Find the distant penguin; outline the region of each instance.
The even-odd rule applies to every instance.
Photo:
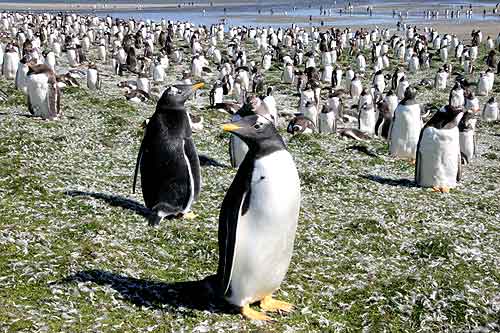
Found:
[[[398,98],[394,93],[392,89],[391,88],[384,98],[384,99],[386,102],[392,119],[395,110],[397,107],[399,103]]]
[[[161,57],[159,56],[152,64],[152,73],[153,81],[156,82],[160,82],[160,83],[165,81],[165,67],[162,63],[161,61]]]
[[[142,191],[146,207],[152,210],[149,220],[150,225],[158,224],[164,217],[175,217],[181,215],[191,218],[193,214],[188,214],[200,191],[201,181],[199,159],[192,139],[188,113],[183,104],[195,90],[203,86],[202,82],[194,85],[178,85],[167,88],[159,100],[155,111],[147,125],[139,151],[134,176],[133,189],[135,193],[137,174],[140,168]]]
[[[489,78],[485,73],[481,73],[480,76],[478,85],[477,90],[477,94],[480,96],[488,96],[490,88],[490,85]]]
[[[465,104],[465,100],[464,91],[462,88],[461,84],[457,81],[454,86],[450,92],[449,99],[449,103],[448,103],[450,106],[458,108],[462,108]]]
[[[376,112],[372,96],[365,87],[361,93],[358,104],[358,129],[372,136],[375,132],[375,127],[377,119]]]
[[[498,104],[495,99],[495,97],[491,97],[485,104],[481,115],[482,120],[488,122],[499,120],[499,109]]]
[[[336,113],[334,109],[328,105],[324,105],[319,115],[318,124],[318,129],[319,133],[335,133],[336,131]]]
[[[456,186],[461,177],[461,158],[458,126],[463,114],[463,109],[446,105],[430,119],[421,131],[417,151],[417,158],[415,166],[415,181],[418,186],[425,187],[432,187],[434,191],[446,193],[452,188]]]
[[[417,147],[420,131],[422,127],[421,112],[421,107],[415,99],[416,95],[416,91],[412,86],[406,89],[404,98],[399,104],[394,113],[389,135],[389,151],[392,156],[407,158],[411,160],[415,159]]]
[[[378,112],[378,117],[377,121],[375,125],[375,134],[383,139],[387,140],[389,136],[389,132],[392,121],[393,115],[389,108],[389,106],[386,100],[380,100],[376,105]]]
[[[458,125],[459,133],[460,150],[463,164],[469,164],[475,156],[476,151],[475,127],[477,120],[473,112],[467,111],[463,115]]]
[[[18,67],[20,60],[19,54],[16,48],[10,44],[8,44],[5,49],[3,60],[2,71],[2,75],[7,79],[11,80],[15,79]]]
[[[27,85],[28,101],[28,110],[35,116],[44,119],[55,119],[60,113],[60,91],[58,87],[55,73],[45,64],[41,64],[37,65],[30,65],[28,73]]]
[[[243,118],[239,121],[224,125],[223,129],[238,136],[248,144],[249,150],[224,198],[219,217],[219,261],[216,280],[220,282],[220,294],[231,304],[237,307],[242,315],[248,319],[268,321],[272,319],[263,313],[250,308],[250,304],[260,301],[260,308],[264,311],[291,311],[293,306],[285,302],[274,300],[272,295],[280,286],[286,274],[291,259],[300,206],[300,183],[296,166],[281,137],[270,121],[263,117],[256,115]]]
[[[222,82],[219,80],[217,80],[210,91],[209,96],[209,101],[211,106],[214,107],[218,105],[219,104],[223,103],[223,97],[224,95],[223,91]]]
[[[316,128],[315,124],[312,120],[299,113],[295,115],[295,117],[291,119],[287,127],[287,132],[293,135],[298,134],[309,134],[314,132]]]
[[[441,68],[436,74],[435,78],[434,87],[435,89],[442,90],[446,89],[447,85],[448,73],[444,68]]]
[[[397,90],[396,92],[399,100],[401,100],[404,98],[405,94],[406,91],[409,86],[409,82],[406,77],[406,76],[403,75],[399,81],[398,85],[397,86]]]
[[[282,76],[281,78],[283,83],[292,84],[294,81],[294,67],[292,63],[286,63],[283,70]]]
[[[465,98],[465,110],[470,110],[474,112],[475,113],[479,113],[480,111],[479,100],[472,91],[468,91]]]
[[[101,88],[101,81],[99,73],[96,65],[94,64],[90,64],[87,70],[87,88],[90,90],[100,90]]]
[[[353,100],[353,103],[357,103],[363,90],[362,84],[361,80],[356,76],[358,75],[354,75],[350,85],[350,93]]]
[[[34,65],[36,61],[28,54],[27,54],[23,56],[23,57],[20,61],[18,68],[16,73],[15,84],[16,89],[20,90],[25,95],[27,95],[27,90],[28,88],[27,83],[29,68],[30,65]]]
[[[54,71],[56,71],[56,57],[54,52],[52,51],[47,51],[43,53],[45,59],[44,63],[51,69]]]
[[[373,86],[377,86],[381,93],[383,93],[385,89],[386,85],[384,75],[382,70],[378,70],[380,71],[375,72],[373,80]]]

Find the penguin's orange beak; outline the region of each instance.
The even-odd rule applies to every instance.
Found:
[[[224,124],[222,127],[223,130],[227,132],[230,132],[238,129],[241,128],[241,127],[231,123],[227,123],[229,124]]]

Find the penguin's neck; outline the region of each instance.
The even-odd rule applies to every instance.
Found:
[[[258,159],[271,154],[280,150],[287,149],[281,137],[277,137],[271,139],[259,141],[250,145],[249,146],[249,151],[247,154],[255,159]]]

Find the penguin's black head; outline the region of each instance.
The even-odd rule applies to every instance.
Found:
[[[198,89],[204,86],[204,83],[198,83],[194,84],[188,84],[174,85],[166,89],[158,102],[158,106],[165,110],[176,109],[184,109],[184,104],[187,99]]]
[[[271,120],[261,115],[250,115],[242,118],[238,121],[225,124],[222,127],[223,130],[232,133],[240,138],[248,145],[249,149],[254,151],[269,152],[275,151],[284,148],[284,143]]]

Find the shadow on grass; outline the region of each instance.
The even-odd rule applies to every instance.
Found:
[[[396,179],[386,178],[378,176],[372,175],[358,175],[362,178],[379,183],[385,185],[395,186],[408,187],[416,187],[416,185],[414,181],[409,179]]]
[[[110,205],[115,207],[119,207],[130,210],[143,217],[147,218],[151,216],[151,210],[147,208],[143,205],[133,200],[118,196],[108,194],[93,192],[89,192],[73,190],[68,190],[64,192],[67,195],[74,197],[90,197],[104,201]]]
[[[207,311],[214,313],[236,313],[234,309],[230,306],[222,299],[218,297],[214,287],[216,281],[215,276],[209,276],[203,280],[178,282],[168,283],[134,278],[102,270],[86,270],[78,272],[55,283],[90,282],[104,286],[108,286],[120,293],[123,299],[139,307],[145,307],[153,309],[164,309],[167,311],[173,311],[168,307],[177,308],[181,307],[194,310]]]

